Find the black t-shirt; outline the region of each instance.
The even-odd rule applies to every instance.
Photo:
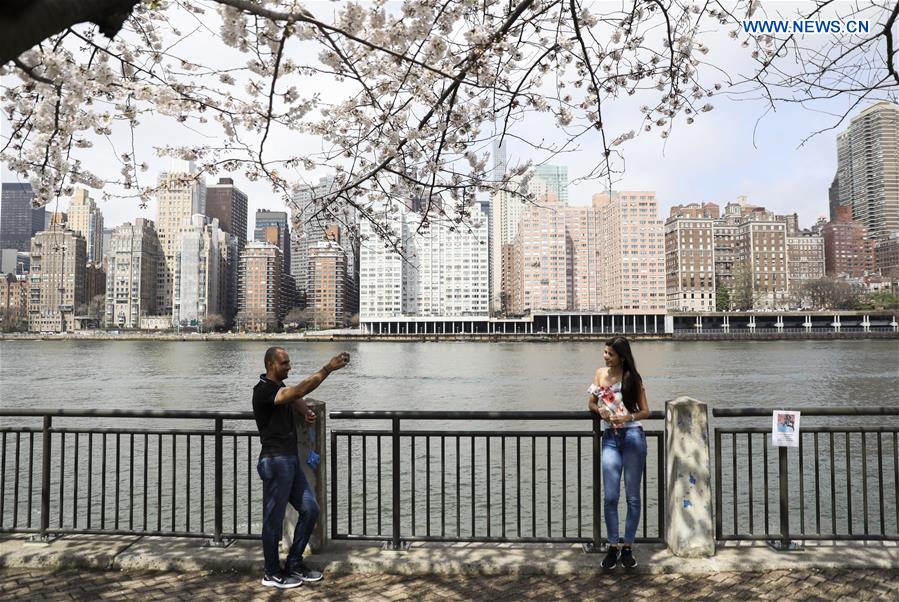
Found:
[[[259,382],[254,386],[252,404],[262,446],[260,456],[297,455],[297,444],[294,417],[291,405],[287,404],[276,405],[274,401],[278,390],[286,385],[273,382],[262,373]]]

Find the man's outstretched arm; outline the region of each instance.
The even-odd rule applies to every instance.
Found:
[[[327,364],[319,370],[294,386],[289,386],[281,388],[274,399],[276,404],[294,403],[299,401],[302,405],[298,409],[305,413],[305,404],[301,399],[313,391],[333,372],[346,366],[349,361],[349,353],[343,352],[331,358]]]

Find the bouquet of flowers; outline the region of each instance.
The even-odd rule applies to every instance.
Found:
[[[629,412],[623,402],[623,398],[620,389],[616,391],[611,387],[603,387],[592,384],[588,391],[597,398],[613,416],[626,416]],[[611,424],[615,428],[620,428],[622,424]]]

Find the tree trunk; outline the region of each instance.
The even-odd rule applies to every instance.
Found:
[[[0,63],[5,65],[50,36],[57,34],[78,23],[89,22],[97,24],[101,32],[111,38],[115,36],[139,0],[36,0],[26,3],[13,3],[0,9]]]

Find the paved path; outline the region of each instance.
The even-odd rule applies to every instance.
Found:
[[[256,577],[231,573],[116,572],[83,570],[46,571],[23,569],[0,569],[0,600],[97,600],[106,599],[147,600],[267,600],[294,597],[305,600],[362,600],[366,601],[419,600],[481,600],[495,602],[502,600],[568,600],[606,598],[621,596],[649,599],[734,599],[899,600],[899,570],[822,570],[721,573],[705,575],[664,574],[660,575],[619,573],[587,577],[576,575],[559,577],[510,575],[496,576],[457,575],[409,576],[342,575],[290,591],[280,591],[262,587]]]

